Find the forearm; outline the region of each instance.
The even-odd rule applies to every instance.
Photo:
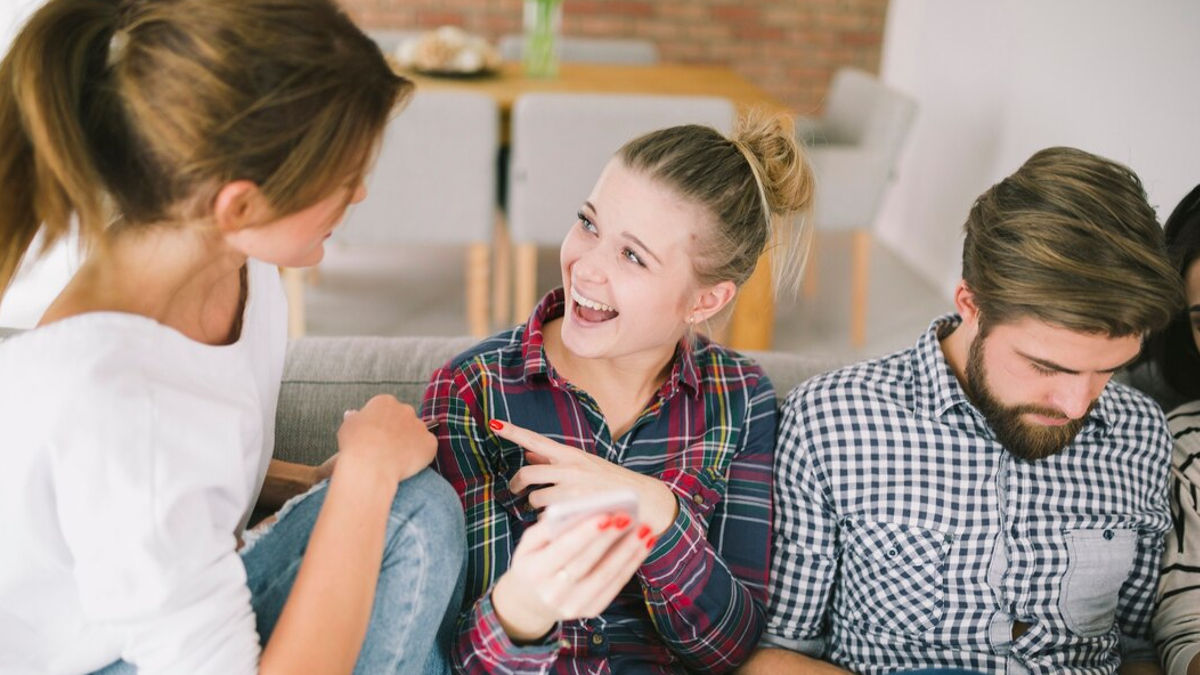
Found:
[[[783,649],[761,648],[756,650],[749,660],[738,671],[739,675],[776,675],[783,673],[794,675],[846,675],[851,672],[828,663],[803,654]]]
[[[343,461],[332,478],[326,499],[316,522],[295,582],[276,627],[263,653],[261,672],[350,672],[354,666],[369,621],[384,544],[387,520],[397,484],[365,465]]]
[[[659,540],[659,547],[638,572],[652,620],[660,636],[675,654],[692,669],[713,672],[729,671],[746,659],[756,644],[765,625],[765,609],[742,580],[733,574],[707,539],[688,509],[681,506],[679,518]]]
[[[256,508],[272,511],[278,510],[286,501],[309,490],[316,481],[316,467],[272,459],[267,471]]]

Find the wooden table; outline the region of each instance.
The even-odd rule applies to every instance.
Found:
[[[729,68],[717,66],[668,64],[632,65],[563,63],[555,78],[531,78],[524,76],[520,63],[505,63],[496,75],[477,78],[439,78],[401,71],[422,89],[456,89],[488,94],[494,98],[501,112],[501,137],[507,142],[511,109],[516,99],[523,94],[541,92],[656,94],[663,95],[705,95],[726,97],[740,108],[759,106],[781,112],[789,112],[785,106]],[[753,276],[742,286],[724,343],[741,350],[765,350],[771,347],[774,317],[774,306],[769,255],[763,255]]]

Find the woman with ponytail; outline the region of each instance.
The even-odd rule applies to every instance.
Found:
[[[0,672],[77,673],[420,672],[446,668],[434,637],[453,599],[462,559],[462,517],[453,490],[429,469],[437,444],[413,410],[379,396],[345,417],[338,431],[339,459],[310,477],[332,476],[285,506],[274,525],[242,534],[271,462],[276,404],[286,343],[286,311],[276,267],[312,265],[348,205],[364,198],[363,174],[392,109],[408,97],[412,85],[392,73],[379,51],[330,0],[49,0],[21,30],[0,68],[0,293],[39,234],[47,247],[76,226],[90,256],[34,329],[0,343],[0,412],[5,466],[0,481]]]
[[[437,467],[459,493],[467,512],[467,589],[451,659],[463,673],[730,672],[750,655],[764,627],[770,550],[771,487],[776,408],[775,390],[757,364],[695,332],[729,313],[738,290],[770,243],[777,262],[803,257],[803,220],[811,202],[812,178],[787,120],[753,115],[743,118],[731,139],[705,126],[683,126],[657,131],[631,141],[608,163],[565,236],[560,252],[563,286],[545,297],[526,324],[488,339],[437,370],[425,393],[424,414],[440,421]],[[627,497],[586,518],[553,518],[551,511],[618,493]],[[777,266],[794,284],[794,264]]]

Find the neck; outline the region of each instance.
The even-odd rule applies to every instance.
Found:
[[[940,340],[940,346],[943,354],[951,370],[965,391],[967,388],[966,367],[969,343],[964,325],[960,324],[954,331]]]
[[[240,317],[241,280],[240,271],[247,261],[245,256],[229,248],[213,229],[195,224],[128,227],[110,233],[102,250],[88,259],[43,317],[42,324],[92,311],[111,311],[141,315],[172,328],[195,340],[209,344],[229,343],[236,319]]]
[[[543,325],[544,348],[548,359],[562,376],[576,386],[592,394],[619,392],[628,400],[644,401],[659,388],[669,374],[675,349],[675,344],[668,345],[657,351],[645,352],[612,358],[593,358],[581,357],[569,351],[561,340],[561,319],[556,319]]]

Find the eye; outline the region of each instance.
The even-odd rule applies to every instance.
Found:
[[[646,267],[636,252],[629,248],[626,247],[621,250],[621,255],[627,260],[642,267]]]
[[[1055,375],[1059,373],[1059,371],[1054,369],[1048,368],[1039,364],[1035,362],[1030,363],[1032,369],[1039,374],[1048,376]]]
[[[597,234],[597,229],[594,223],[580,210],[576,215],[582,229],[593,234]]]

